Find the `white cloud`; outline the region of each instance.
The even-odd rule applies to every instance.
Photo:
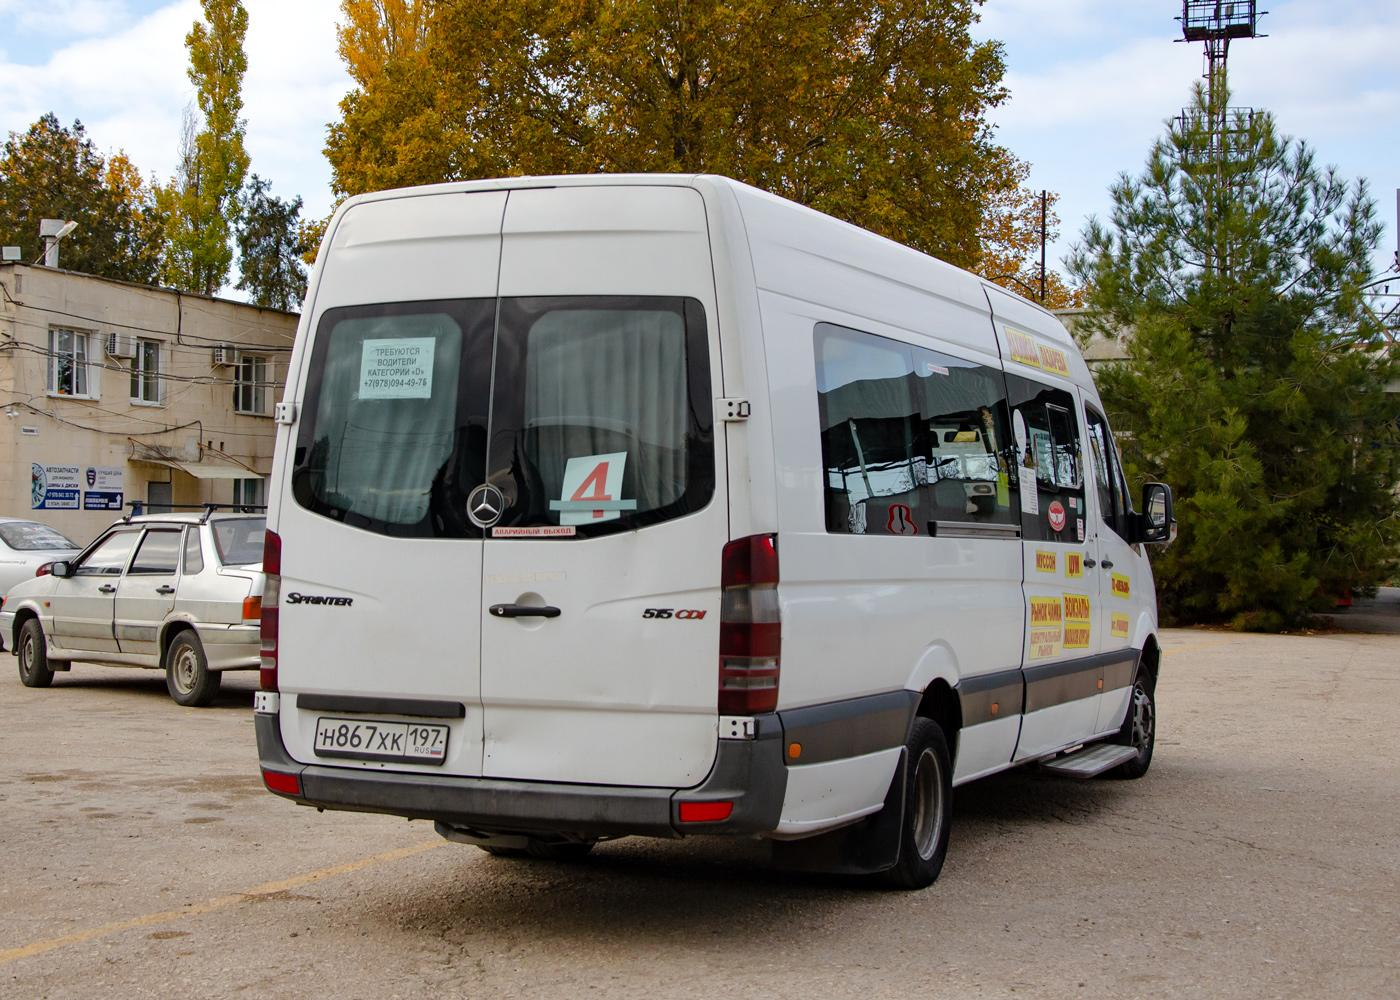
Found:
[[[0,0],[0,19],[11,19],[16,30],[40,35],[57,36],[74,35],[89,36],[110,30],[127,15],[127,5],[121,0],[45,0],[37,3],[32,0]]]
[[[182,110],[194,97],[183,39],[201,12],[197,0],[179,0],[56,49],[42,65],[28,66],[0,59],[0,130],[22,130],[47,111],[55,111],[64,122],[81,118],[94,142],[103,150],[124,149],[141,169],[165,179],[173,172]],[[274,192],[282,196],[303,195],[308,216],[323,215],[330,207],[329,168],[322,153],[326,124],[337,116],[337,102],[351,84],[335,52],[336,0],[244,0],[250,19],[245,45],[249,65],[244,81],[244,116],[248,123],[246,142],[254,170],[275,182]],[[125,10],[122,4],[71,0],[74,9],[85,3]]]

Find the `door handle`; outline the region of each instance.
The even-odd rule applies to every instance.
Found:
[[[561,610],[556,607],[548,606],[540,607],[511,604],[498,604],[490,606],[489,611],[491,615],[501,618],[535,617],[554,618],[561,616]]]
[[[1109,570],[1113,568],[1114,564],[1111,560],[1104,559],[1101,564],[1103,569]]]
[[[1082,561],[1084,566],[1091,569],[1097,565],[1096,561],[1092,558],[1086,556]]]
[[[117,588],[110,584],[104,584],[98,588],[99,592],[106,593],[115,593]]]
[[[168,585],[163,585],[155,589],[157,594],[168,595],[175,593],[175,588]]]

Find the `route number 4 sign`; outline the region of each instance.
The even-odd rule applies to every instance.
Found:
[[[550,509],[560,512],[560,526],[581,525],[619,518],[623,510],[636,510],[637,501],[620,499],[627,452],[568,458],[561,488],[561,499],[550,501]]]

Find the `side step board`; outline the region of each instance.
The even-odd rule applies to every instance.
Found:
[[[1083,779],[1093,778],[1135,757],[1137,748],[1109,743],[1099,743],[1042,763],[1040,767],[1044,770],[1062,776]]]

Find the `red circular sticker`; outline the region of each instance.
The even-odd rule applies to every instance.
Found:
[[[1065,510],[1059,501],[1054,501],[1049,506],[1047,512],[1050,525],[1053,530],[1058,532],[1064,528],[1066,521],[1066,515]]]

